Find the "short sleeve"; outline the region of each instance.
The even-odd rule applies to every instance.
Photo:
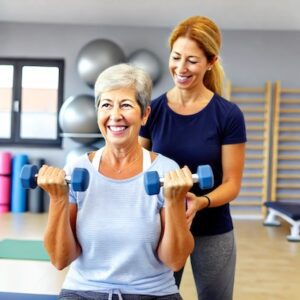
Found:
[[[239,107],[235,104],[234,104],[225,121],[225,125],[223,139],[223,143],[221,144],[232,144],[245,143],[247,140],[246,133],[246,129],[244,117],[242,112]]]

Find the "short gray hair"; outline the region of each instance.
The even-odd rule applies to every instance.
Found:
[[[102,93],[113,90],[128,87],[133,87],[136,91],[136,99],[141,109],[142,117],[144,113],[146,108],[146,107],[150,105],[152,88],[152,81],[149,75],[145,71],[141,69],[128,64],[122,63],[110,67],[104,70],[98,77],[95,84],[95,105],[97,110],[98,108]]]

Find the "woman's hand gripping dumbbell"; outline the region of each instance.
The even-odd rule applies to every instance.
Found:
[[[192,174],[192,178],[194,183],[198,182],[199,187],[203,190],[212,188],[214,185],[214,179],[212,170],[210,166],[208,165],[200,165],[197,169],[197,174]],[[160,190],[160,189],[164,184],[164,178],[160,178],[158,172],[156,171],[149,171],[144,174],[144,185],[146,192],[148,195],[152,195],[159,194]]]
[[[38,166],[26,164],[28,165],[24,165],[21,171],[20,177],[22,185],[25,189],[33,189],[40,185],[43,189],[47,190],[46,185],[55,184],[67,186],[67,183],[71,185],[74,191],[85,191],[89,184],[89,174],[87,170],[83,168],[75,168],[70,176],[66,175],[63,170],[57,168],[51,167],[44,165],[39,171],[37,167]]]

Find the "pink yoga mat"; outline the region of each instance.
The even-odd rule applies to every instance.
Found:
[[[3,212],[8,212],[10,207],[11,183],[11,162],[12,156],[11,158],[11,153],[7,152],[1,152],[0,155],[0,213]]]

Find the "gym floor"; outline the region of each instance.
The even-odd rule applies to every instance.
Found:
[[[289,226],[284,221],[281,227],[264,227],[261,220],[234,220],[238,253],[234,300],[294,300],[299,299],[300,289],[299,281],[300,275],[300,243],[291,243],[286,240],[286,236],[289,232]],[[9,260],[0,259],[0,291],[47,294],[58,294],[67,270],[58,271],[48,262]],[[47,214],[35,214],[25,213],[23,214],[0,214],[0,238],[41,239],[47,218]],[[181,293],[184,300],[197,300],[190,265],[188,261],[184,274],[181,289]]]

